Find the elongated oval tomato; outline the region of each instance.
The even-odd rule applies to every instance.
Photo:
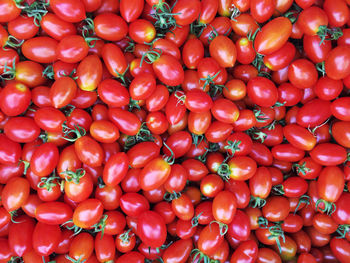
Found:
[[[210,55],[218,62],[220,66],[225,68],[229,67],[233,67],[236,61],[237,53],[236,48],[232,40],[225,36],[221,35],[220,35],[216,37],[210,42],[209,49]]]
[[[257,77],[250,79],[247,85],[247,93],[251,100],[256,104],[262,107],[270,107],[274,105],[277,101],[278,97],[278,91],[274,83],[270,80],[266,78],[262,77]]]
[[[30,162],[31,169],[36,175],[41,177],[49,175],[55,168],[58,162],[59,157],[59,153],[58,149],[56,145],[52,143],[45,143],[41,145],[34,151],[34,152]]]
[[[181,26],[189,25],[197,19],[200,12],[201,6],[201,4],[199,0],[194,0],[189,2],[185,0],[181,0],[177,1],[172,10],[176,15],[174,15],[177,24]]]
[[[85,9],[83,2],[80,0],[72,1],[74,0],[54,0],[50,2],[50,6],[56,15],[58,16],[65,21],[73,23],[79,22],[84,19],[86,18]]]
[[[73,221],[74,225],[75,225],[82,228],[89,228],[95,224],[98,223],[103,213],[103,206],[101,202],[97,199],[87,199],[80,203],[79,204],[74,211],[73,216]]]
[[[340,168],[333,166],[329,166],[331,167],[325,167],[321,172],[317,180],[317,187],[319,198],[320,198],[328,202],[336,202],[342,194],[344,186],[344,174]]]
[[[159,156],[160,150],[160,148],[156,143],[152,142],[140,142],[131,148],[127,153],[129,160],[129,165],[133,168],[142,168],[153,159]]]
[[[232,221],[236,213],[237,205],[236,198],[234,194],[229,191],[222,191],[216,195],[213,200],[212,212],[215,219],[219,222],[226,224],[230,224]]]
[[[32,118],[24,117],[16,117],[9,119],[9,121],[5,124],[4,128],[4,132],[7,137],[13,141],[21,143],[25,143],[33,141],[38,137],[40,133],[40,129]]]
[[[41,256],[47,256],[53,253],[58,246],[59,243],[61,238],[61,231],[59,225],[49,225],[44,223],[38,222],[35,227],[34,229],[32,239],[33,237],[33,247],[36,253],[40,255]]]
[[[315,147],[316,143],[316,137],[310,132],[306,129],[298,125],[294,124],[288,124],[290,125],[286,125],[283,129],[283,133],[288,142],[292,144],[293,146],[302,150],[310,151],[311,150]]]
[[[115,77],[121,77],[125,74],[128,67],[128,64],[124,55],[122,51],[117,45],[110,43],[103,45],[102,52],[102,57],[106,67],[107,67],[109,73]]]
[[[118,41],[124,38],[127,34],[128,30],[128,26],[126,22],[119,16],[115,14],[111,13],[104,13],[97,15],[94,19],[94,28],[97,36],[105,40],[112,41]]]
[[[330,109],[331,103],[328,101],[326,101],[318,99],[315,99],[310,101],[305,104],[299,109],[297,113],[296,120],[297,124],[305,128],[318,126],[325,122],[331,115],[331,111]]]
[[[191,251],[193,247],[192,240],[190,239],[181,239],[177,241],[176,241],[169,246],[164,252],[162,256],[164,263],[176,262],[180,263],[184,263],[189,258],[190,254]]]
[[[57,108],[61,108],[69,104],[73,99],[76,95],[77,86],[75,82],[72,78],[68,77],[61,77],[54,82],[50,89],[50,96],[52,104],[53,107]]]
[[[158,157],[149,162],[142,170],[139,177],[141,189],[145,190],[146,191],[150,191],[156,189],[166,182],[167,179],[170,174],[171,170],[171,166],[162,158]]]
[[[44,37],[37,37],[26,40],[21,47],[22,52],[23,54],[26,58],[36,62],[43,63],[52,63],[57,59],[56,50],[56,49],[58,45],[58,41],[52,38],[42,36]]]
[[[143,195],[136,193],[125,193],[120,199],[120,206],[122,210],[127,216],[134,217],[138,217],[144,212],[148,210],[149,210],[150,206],[148,201]]]
[[[145,245],[152,247],[159,247],[165,243],[167,232],[165,223],[162,217],[158,213],[151,211],[146,211],[141,214],[138,218],[137,223],[137,233],[140,238]]]
[[[284,46],[288,39],[292,31],[292,25],[289,19],[284,17],[279,17],[274,19],[269,22],[258,32],[254,41],[254,46],[257,52],[261,54],[266,55],[270,54],[278,50]]]
[[[20,144],[11,140],[4,134],[0,134],[0,163],[3,164],[18,164],[20,158],[22,153],[22,149]]]
[[[21,257],[32,250],[32,237],[35,225],[35,221],[31,218],[25,215],[23,215],[16,218],[18,220],[16,224],[11,224],[9,228],[8,242],[11,249],[14,253],[17,256]]]
[[[119,108],[110,108],[108,113],[109,117],[109,118],[117,127],[121,132],[127,135],[132,136],[136,135],[139,131],[141,126],[141,123],[137,116],[132,113],[125,110],[123,110]]]
[[[128,169],[129,161],[128,157],[126,153],[120,152],[110,157],[105,166],[103,172],[103,180],[107,185],[111,186],[115,186],[117,185],[123,180],[127,173]]]
[[[177,59],[172,56],[164,54],[160,56],[157,60],[153,62],[152,66],[157,78],[165,84],[170,86],[174,86],[179,85],[183,82],[184,78],[184,70],[183,70],[181,65]]]
[[[42,17],[40,24],[41,28],[51,37],[59,41],[63,38],[68,35],[74,35],[76,34],[76,30],[75,26],[71,23],[63,20],[56,15],[57,14],[47,13],[46,15]]]
[[[310,150],[310,155],[313,160],[318,163],[325,166],[333,166],[338,165],[346,161],[347,157],[346,149],[343,147],[339,145],[331,143],[323,143],[316,145],[316,146],[311,152]]]
[[[1,23],[6,22],[8,22],[18,17],[21,12],[21,9],[17,7],[16,3],[10,0],[5,0],[0,3],[0,11],[1,9],[0,16],[0,21]]]
[[[111,79],[106,79],[104,80],[98,84],[97,92],[101,100],[108,105],[114,107],[120,107],[125,106],[129,103],[130,97],[128,90],[119,82],[115,80]]]
[[[65,222],[71,219],[73,214],[72,208],[67,204],[63,202],[45,202],[37,206],[35,213],[35,218],[40,222],[51,225],[63,224]]]
[[[19,177],[15,177],[8,182],[7,183],[2,191],[1,196],[2,204],[6,210],[10,212],[16,210],[22,206],[26,201],[29,195],[30,189],[30,185],[28,181],[24,178]]]
[[[89,55],[84,58],[79,64],[77,68],[76,76],[78,77],[76,81],[80,89],[86,91],[92,91],[96,89],[102,78],[102,64],[100,58],[96,55]]]

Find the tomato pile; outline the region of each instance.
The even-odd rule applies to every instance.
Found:
[[[87,263],[102,262],[131,263],[152,262],[175,263],[228,263],[240,262],[277,263],[350,262],[350,58],[350,0],[27,0],[0,0],[0,262],[25,263]]]

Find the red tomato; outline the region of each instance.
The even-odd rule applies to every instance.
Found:
[[[262,77],[257,77],[250,79],[247,85],[247,93],[250,99],[256,104],[263,107],[270,107],[274,105],[277,101],[278,97],[278,92],[276,87],[273,82],[266,78]]]
[[[258,32],[254,41],[254,46],[257,52],[263,55],[267,55],[272,53],[278,50],[284,46],[288,39],[291,33],[292,29],[292,25],[289,19],[283,17],[279,17],[274,19],[269,22]]]
[[[71,219],[73,214],[73,212],[70,206],[69,205],[62,202],[46,202],[37,206],[36,210],[35,211],[35,216],[38,221],[49,225],[55,225],[62,224]]]
[[[59,243],[61,238],[61,231],[59,225],[48,225],[44,223],[38,222],[35,227],[33,233],[32,237],[33,239],[33,247],[36,253],[42,256],[47,256],[54,252],[58,246]]]
[[[79,22],[84,19],[86,18],[85,9],[83,2],[79,0],[75,1],[71,0],[54,0],[50,2],[50,6],[56,15],[65,21],[73,23]]]
[[[26,58],[36,62],[43,63],[50,63],[54,62],[57,58],[56,51],[58,44],[57,40],[56,40],[52,38],[43,36],[44,37],[37,37],[26,40],[21,47],[22,52],[23,54]]]
[[[74,211],[73,216],[73,221],[74,225],[75,225],[82,228],[89,228],[95,224],[98,223],[102,216],[103,212],[103,206],[101,202],[97,199],[87,199],[80,203],[79,204]]]
[[[144,211],[138,218],[137,225],[138,225],[137,229],[137,233],[140,238],[145,245],[152,247],[159,247],[163,245],[166,239],[167,232],[165,223],[161,216],[157,213],[152,211]]]

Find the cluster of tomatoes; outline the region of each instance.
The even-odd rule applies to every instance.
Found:
[[[56,0],[0,0],[0,195],[0,262],[49,263],[87,263],[102,262],[131,263],[152,262],[175,263],[211,263],[350,262],[350,157],[350,18],[350,0]]]

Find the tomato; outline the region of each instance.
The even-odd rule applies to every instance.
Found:
[[[99,222],[102,216],[103,212],[103,206],[101,202],[97,199],[86,199],[80,203],[74,211],[73,216],[73,221],[74,225],[75,225],[82,228],[88,228]]]
[[[98,85],[101,81],[102,77],[102,64],[98,56],[96,55],[90,55],[83,58],[83,60],[78,65],[76,74],[78,78],[76,80],[79,87],[81,89],[85,91],[90,91],[95,90]]]
[[[175,199],[173,199],[171,205],[172,205],[172,209],[175,215],[180,219],[185,221],[187,220],[191,220],[194,215],[194,209],[193,204],[192,204],[190,199],[186,194],[182,194],[181,196]]]
[[[349,134],[348,134],[350,126],[350,122],[340,121],[334,123],[331,128],[332,130],[332,135],[336,142],[344,147],[350,147]]]
[[[237,55],[236,47],[235,46],[233,42],[228,37],[221,35],[220,35],[216,37],[210,42],[209,49],[209,50],[211,57],[215,59],[221,67],[233,67],[235,63]]]
[[[177,1],[172,10],[172,12],[176,14],[174,16],[176,23],[177,24],[181,26],[189,25],[197,19],[200,12],[201,6],[200,0],[196,0],[189,2],[185,0],[180,0],[178,1]]]
[[[257,261],[255,262],[260,263],[267,262],[276,263],[280,263],[282,262],[280,258],[279,254],[278,254],[273,250],[269,248],[259,248],[258,250]]]
[[[231,20],[230,21],[231,25],[234,32],[240,36],[245,37],[250,33],[248,32],[252,32],[254,33],[259,27],[257,23],[253,17],[248,13],[243,13]]]
[[[219,176],[215,174],[209,174],[202,179],[200,183],[200,189],[202,194],[207,197],[214,197],[223,190],[224,186],[224,183],[220,176]]]
[[[318,213],[314,216],[313,221],[313,227],[319,232],[325,234],[330,234],[336,231],[338,225],[333,219],[333,218],[325,214]]]
[[[246,180],[250,178],[255,174],[257,167],[257,165],[255,161],[249,157],[245,156],[238,156],[231,158],[228,162],[228,163],[230,174],[229,173],[231,179],[238,180]]]
[[[248,41],[250,40],[246,37],[241,37],[240,39],[236,41],[237,59],[237,61],[241,63],[242,64],[250,64],[255,59],[256,55],[255,51],[254,50],[252,41]]]
[[[106,234],[102,235],[100,231],[96,236],[95,239],[95,251],[98,261],[103,262],[107,261],[112,260],[115,258],[115,246],[113,236]]]
[[[339,262],[346,262],[350,259],[349,248],[350,250],[350,245],[348,241],[344,239],[339,239],[334,237],[334,238],[331,239],[330,246],[332,252],[335,256]]]
[[[121,132],[127,135],[131,136],[135,135],[139,132],[141,125],[141,123],[139,119],[132,113],[125,110],[123,110],[119,108],[110,108],[108,113],[109,117],[109,118],[117,127],[120,131]]]
[[[263,216],[267,219],[272,222],[276,222],[284,220],[288,215],[289,213],[290,208],[288,199],[284,197],[278,196],[274,196],[267,199],[267,203],[266,204],[262,209]]]
[[[125,57],[123,53],[117,45],[110,43],[103,45],[102,52],[102,57],[106,67],[107,67],[109,73],[114,76],[122,79],[123,81],[124,74],[127,70],[128,65]]]
[[[164,252],[162,256],[164,263],[176,262],[181,263],[185,263],[188,258],[193,247],[192,240],[190,239],[182,239],[184,240],[180,240],[176,241],[167,248]]]
[[[320,28],[320,26],[327,26],[328,24],[328,18],[326,13],[320,8],[316,6],[312,6],[305,9],[301,12],[298,18],[297,23],[304,34],[309,35],[313,35],[317,34]]]
[[[107,162],[104,168],[103,173],[103,181],[109,186],[115,186],[119,184],[123,179],[125,177],[128,170],[128,166],[129,162],[128,157],[125,153],[121,152],[120,152],[110,157],[110,158]]]
[[[43,16],[40,22],[40,25],[43,30],[51,37],[59,41],[60,40],[66,36],[71,35],[75,35],[76,33],[76,29],[72,23],[63,20],[55,14],[49,13],[47,13],[47,14]]]
[[[247,185],[244,181],[237,181],[233,179],[229,179],[225,184],[225,189],[232,192],[235,195],[237,204],[237,208],[241,208],[242,209],[248,206],[250,199],[250,191]]]
[[[94,249],[94,241],[92,236],[88,233],[80,233],[73,238],[71,245],[69,249],[69,257],[70,257],[75,260],[85,260],[89,258],[92,254]]]
[[[2,112],[9,116],[13,116],[18,115],[24,112],[29,106],[31,98],[31,92],[28,87],[24,84],[15,81],[8,84],[1,90],[0,108]]]
[[[326,101],[318,99],[315,99],[310,101],[305,104],[298,110],[296,118],[297,124],[305,128],[318,126],[325,122],[331,115],[330,107],[331,105],[329,101]]]
[[[230,263],[234,263],[243,261],[246,262],[255,262],[258,256],[258,247],[255,241],[251,240],[249,240],[241,243],[232,255],[231,258]]]
[[[288,39],[291,33],[292,29],[292,25],[289,19],[283,17],[279,17],[274,19],[269,22],[258,32],[254,41],[254,46],[257,52],[263,55],[267,55],[272,53],[278,50],[284,46]]]
[[[35,221],[27,216],[23,215],[18,217],[17,216],[18,223],[11,224],[9,228],[9,237],[8,235],[9,246],[16,256],[17,256],[21,257],[32,249],[32,235],[34,230],[35,222]]]
[[[167,179],[170,174],[171,168],[169,164],[163,159],[163,158],[159,157],[154,159],[147,164],[145,166],[142,170],[140,174],[140,183],[141,189],[145,190],[146,191],[153,190],[159,187],[165,183]]]
[[[262,77],[257,77],[250,79],[247,85],[247,93],[250,99],[256,104],[263,107],[270,107],[274,105],[277,101],[278,97],[278,92],[276,87],[273,82],[266,78]]]
[[[332,203],[336,202],[339,198],[342,193],[344,186],[344,174],[340,168],[330,166],[332,167],[325,167],[321,172],[317,180],[317,186],[319,198],[323,200],[318,200],[316,204],[316,210],[319,206],[319,202],[324,204],[324,211],[331,214],[334,210]]]
[[[10,212],[16,210],[22,206],[25,203],[29,196],[30,188],[29,182],[25,178],[19,177],[15,177],[8,181],[3,190],[2,191],[1,196],[2,204],[6,210]]]
[[[250,0],[250,11],[252,16],[258,23],[262,23],[267,21],[272,15],[274,13],[276,4],[275,1],[270,0],[268,1]]]
[[[311,158],[316,162],[322,165],[327,166],[331,166],[338,165],[344,162],[347,158],[346,149],[341,146],[336,144],[328,143],[321,143],[323,144],[318,144],[310,153]]]
[[[66,181],[64,185],[64,190],[67,197],[71,200],[75,202],[80,202],[86,200],[91,194],[93,190],[93,180],[90,174],[85,172],[85,173],[82,177],[74,178],[70,178],[68,174],[68,176],[66,176]]]
[[[85,13],[85,8],[83,2],[79,0],[78,1],[68,0],[54,0],[50,2],[50,6],[56,15],[59,17],[63,20],[68,22],[75,23],[80,21],[86,18]]]
[[[112,41],[118,41],[122,39],[127,35],[128,27],[128,26],[124,20],[119,16],[115,14],[111,13],[105,13],[97,15],[94,19],[94,29],[95,31],[97,36],[105,40]]]
[[[54,252],[58,245],[60,241],[61,235],[61,231],[59,225],[48,225],[44,223],[38,222],[35,227],[33,233],[32,237],[33,239],[33,247],[36,253],[37,253],[42,256],[47,256]]]
[[[140,253],[136,251],[132,251],[125,254],[124,254],[117,259],[116,263],[132,262],[139,263],[143,263],[145,259],[145,257]]]
[[[339,46],[331,50],[328,54],[325,61],[325,70],[328,77],[335,80],[343,79],[344,78],[350,74],[350,49],[349,47],[344,45],[345,46]]]
[[[185,43],[182,50],[182,58],[187,68],[192,69],[196,69],[199,61],[204,57],[204,47],[202,43],[199,39],[195,38],[191,39],[188,39]]]
[[[350,220],[350,213],[348,205],[347,206],[349,199],[350,201],[350,194],[346,193],[342,193],[338,199],[335,204],[336,205],[336,209],[334,213],[332,214],[332,218],[334,219],[336,223],[341,224],[349,224]]]
[[[43,37],[37,37],[26,40],[21,47],[22,52],[23,54],[26,58],[35,62],[44,63],[50,63],[54,62],[57,58],[56,51],[58,44],[57,40],[54,39],[49,37],[41,36]]]
[[[348,97],[341,97],[343,98],[339,98],[333,101],[331,105],[331,111],[333,115],[334,116],[338,119],[344,121],[350,121],[349,114],[350,111],[349,104],[350,101]]]
[[[166,237],[166,232],[167,234],[166,227],[164,221],[161,216],[157,213],[152,211],[144,211],[139,217],[137,223],[138,227],[137,228],[137,233],[140,238],[145,245],[152,247],[159,247],[164,244]]]
[[[205,254],[212,254],[219,248],[222,243],[224,239],[223,235],[221,235],[221,231],[219,226],[217,223],[213,222],[212,224],[206,225],[200,233],[197,246],[199,250]]]
[[[53,225],[62,224],[72,218],[73,212],[70,206],[62,202],[46,202],[41,204],[36,208],[35,212],[35,216],[38,221],[46,224]]]
[[[16,18],[20,15],[21,11],[21,9],[17,7],[16,3],[10,0],[3,0],[5,1],[1,1],[0,6],[1,11],[0,16],[0,21],[1,23],[8,22],[15,19]]]

